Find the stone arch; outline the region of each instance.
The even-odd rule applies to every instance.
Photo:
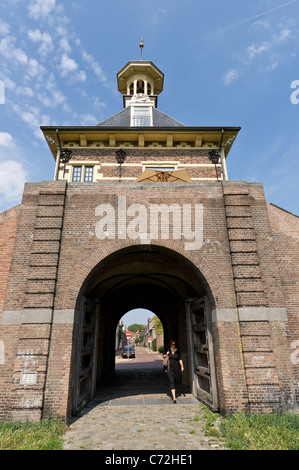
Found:
[[[222,294],[225,296],[225,287],[219,276],[212,265],[208,261],[199,251],[195,252],[194,251],[186,252],[179,241],[172,241],[169,243],[152,243],[149,245],[141,245],[133,241],[129,244],[118,240],[108,241],[101,247],[92,253],[78,269],[74,268],[74,274],[70,280],[65,290],[62,307],[64,309],[70,309],[78,307],[77,302],[80,295],[80,291],[84,290],[85,286],[89,279],[93,276],[96,269],[111,256],[116,256],[124,250],[129,250],[133,247],[147,247],[154,250],[168,250],[187,262],[189,262],[192,269],[196,269],[204,284],[206,286],[210,302],[214,306],[221,302]]]
[[[207,279],[194,262],[180,248],[180,244],[175,242],[169,246],[133,244],[127,245],[115,250],[116,245],[120,246],[121,242],[106,244],[106,250],[99,250],[87,260],[72,280],[72,306],[78,313],[78,329],[76,344],[94,344],[93,350],[89,348],[90,361],[88,366],[85,355],[83,366],[79,366],[78,358],[73,368],[76,372],[74,377],[75,391],[75,407],[80,405],[81,398],[86,395],[93,396],[96,389],[114,369],[115,333],[118,320],[131,308],[145,308],[156,313],[166,327],[167,334],[166,343],[171,337],[177,339],[182,346],[182,353],[189,364],[193,361],[194,347],[188,318],[192,318],[192,313],[187,305],[192,304],[197,300],[204,299],[208,306],[206,310],[211,326],[211,309],[215,307],[215,301],[209,281],[215,286],[219,285],[219,279],[203,258],[201,266],[209,278]],[[88,377],[88,386],[77,389],[78,379],[91,364],[95,364],[93,370]],[[193,381],[190,377],[194,372],[190,365],[186,370],[185,385],[191,389]],[[82,334],[88,330],[94,339],[81,341]],[[83,357],[79,346],[74,357]]]

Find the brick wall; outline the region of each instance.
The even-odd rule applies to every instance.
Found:
[[[5,339],[6,363],[0,367],[0,417],[39,419],[43,412],[47,414],[69,415],[71,409],[77,341],[78,303],[84,290],[96,283],[108,257],[120,250],[140,244],[140,240],[124,236],[123,227],[117,223],[115,227],[115,237],[103,240],[96,236],[96,228],[99,218],[95,208],[102,204],[110,205],[117,213],[119,209],[119,197],[126,198],[126,208],[132,204],[141,204],[148,212],[151,204],[203,204],[203,242],[199,249],[186,250],[184,237],[159,238],[150,242],[151,247],[163,247],[180,256],[199,273],[198,289],[208,296],[212,308],[214,345],[220,407],[223,412],[246,409],[267,411],[294,400],[294,369],[291,361],[292,341],[296,339],[297,292],[296,252],[292,258],[292,250],[298,249],[295,231],[297,226],[290,223],[286,234],[282,229],[284,222],[276,220],[278,214],[267,207],[262,185],[244,182],[194,183],[160,183],[153,185],[130,183],[68,183],[59,181],[26,184],[21,209],[0,327],[0,335]],[[186,332],[185,319],[180,315],[179,322],[182,331]],[[171,218],[169,229],[172,234],[174,222]],[[288,318],[284,315],[287,307]]]
[[[126,159],[122,167],[122,176],[124,179],[128,178],[135,179],[140,176],[143,170],[141,163],[148,162],[164,162],[168,161],[180,163],[176,169],[186,168],[190,178],[216,178],[215,166],[210,161],[208,153],[210,149],[189,149],[175,148],[171,149],[163,148],[138,149],[130,148],[126,148]],[[116,163],[115,150],[108,149],[72,149],[73,154],[70,163],[83,162],[98,161],[101,166],[98,172],[102,174],[101,178],[118,178],[119,174],[119,169]],[[218,177],[222,177],[220,164],[218,170]],[[62,164],[59,169],[63,170]]]
[[[289,353],[291,356],[291,362],[293,370],[297,396],[297,401],[299,394],[299,333],[299,272],[298,268],[299,264],[299,217],[284,210],[272,204],[268,204],[268,210],[277,263],[282,286],[282,291],[288,314],[288,327],[287,332],[289,348]]]
[[[0,214],[0,322],[5,297],[12,255],[14,247],[20,210],[20,206],[16,206]],[[18,329],[13,326],[1,331],[1,324],[0,327],[0,412],[0,420],[7,418],[7,410],[9,409],[11,396],[10,394],[12,378],[11,371],[11,364],[14,360],[15,352],[15,339],[18,335]]]
[[[12,254],[14,246],[18,221],[20,206],[16,206],[4,212],[0,213],[0,260],[1,258],[0,267],[0,319],[5,295]]]

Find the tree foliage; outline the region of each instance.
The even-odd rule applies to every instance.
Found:
[[[133,324],[128,327],[128,331],[130,331],[132,333],[136,333],[137,331],[141,332],[140,331],[144,332],[145,326],[146,325],[138,324]]]
[[[163,327],[161,322],[159,318],[155,315],[154,315],[153,319],[153,323],[156,330],[156,333],[161,334],[163,334]]]

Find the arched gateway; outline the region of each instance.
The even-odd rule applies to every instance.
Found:
[[[158,245],[135,245],[115,252],[96,265],[84,282],[77,300],[78,324],[78,340],[74,381],[74,408],[78,407],[82,401],[92,397],[96,390],[97,385],[101,384],[106,373],[114,369],[115,331],[118,321],[128,310],[140,307],[154,311],[160,318],[164,328],[166,345],[171,337],[178,339],[186,367],[182,382],[192,388],[194,395],[200,397],[214,409],[218,409],[218,399],[213,346],[212,317],[213,296],[206,280],[196,266],[180,253]]]
[[[243,410],[268,411],[285,406],[294,407],[298,398],[298,291],[294,288],[298,283],[298,218],[266,202],[262,184],[227,180],[226,160],[240,127],[188,127],[157,109],[158,96],[163,90],[164,74],[150,61],[130,61],[117,75],[118,87],[123,96],[124,109],[96,126],[58,127],[41,127],[56,162],[54,180],[26,184],[20,208],[0,214],[1,243],[0,254],[4,261],[0,279],[0,419],[37,419],[49,415],[69,416],[82,400],[91,398],[107,372],[114,368],[113,339],[117,322],[130,308],[143,307],[154,311],[161,318],[167,339],[173,336],[178,339],[186,367],[183,379],[195,396],[223,413]]]

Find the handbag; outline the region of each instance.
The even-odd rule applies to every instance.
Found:
[[[164,358],[163,359],[163,366],[168,367],[169,365],[169,356],[168,355]]]

